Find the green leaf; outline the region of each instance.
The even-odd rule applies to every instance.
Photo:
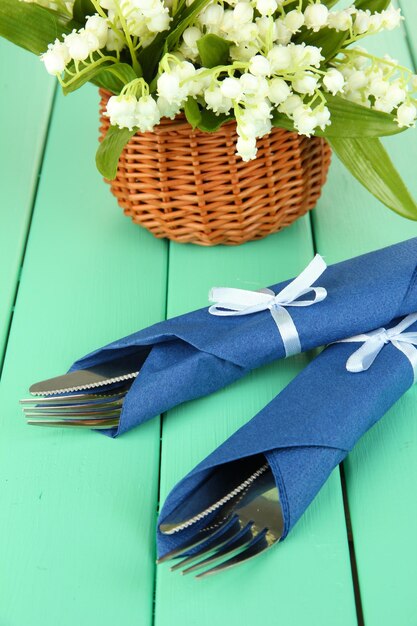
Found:
[[[158,33],[158,34],[149,46],[142,49],[137,56],[138,60],[142,67],[145,80],[150,84],[155,76],[157,67],[162,56],[165,40],[163,36],[164,33]]]
[[[391,0],[355,0],[355,8],[362,10],[370,10],[371,13],[377,13],[381,12],[387,8],[391,2]]]
[[[99,171],[107,180],[112,180],[116,177],[118,162],[123,149],[130,139],[136,133],[138,129],[129,130],[125,128],[121,129],[116,126],[110,126],[103,141],[100,144],[96,154],[96,164]]]
[[[203,9],[206,6],[212,1],[210,0],[194,0],[190,6],[186,7],[180,12],[174,18],[170,32],[166,38],[166,43],[164,48],[164,52],[169,52],[176,48],[183,33],[194,21],[197,16]],[[163,36],[166,33],[162,33]]]
[[[184,112],[187,120],[194,130],[198,126],[202,119],[200,109],[196,100],[190,96],[189,96],[184,106]]]
[[[339,52],[348,36],[348,32],[337,32],[336,30],[325,27],[316,32],[310,30],[303,27],[302,31],[296,36],[295,43],[299,44],[304,42],[306,44],[318,47],[322,49],[322,55],[325,59],[325,62],[327,62],[335,57],[338,52]]]
[[[235,118],[233,115],[222,114],[218,115],[211,111],[206,109],[202,109],[204,110],[200,110],[201,120],[198,126],[199,129],[206,132],[214,132],[218,130],[223,124]]]
[[[118,94],[124,86],[137,78],[136,74],[132,67],[126,63],[115,63],[100,70],[96,78],[95,83],[99,82],[100,86],[104,87],[113,93]]]
[[[90,0],[75,0],[73,7],[73,15],[74,19],[81,23],[85,22],[87,16],[95,15],[96,11],[94,6]]]
[[[0,35],[15,44],[33,53],[38,55],[45,52],[49,43],[53,42],[57,38],[61,38],[62,34],[71,32],[73,28],[79,28],[82,26],[73,20],[71,21],[55,12],[32,3],[26,3],[19,0],[0,0]]]
[[[338,96],[333,96],[326,94],[327,104],[331,114],[331,125],[327,127],[322,134],[327,137],[379,137],[397,134],[403,131],[394,120],[393,115],[374,110],[355,103]]]
[[[417,220],[417,205],[408,190],[379,139],[373,138],[332,138],[329,142],[334,151],[345,166],[359,182],[379,200],[389,208],[408,219]]]
[[[221,65],[226,65],[229,60],[229,50],[232,43],[214,34],[206,34],[197,41],[197,45],[202,64],[205,68],[212,68]]]
[[[399,128],[392,115],[377,111],[368,108],[346,100],[338,96],[332,96],[328,93],[326,97],[331,116],[331,125],[327,126],[324,131],[319,130],[315,131],[315,136],[322,136],[330,139],[335,138],[356,138],[367,137],[371,138],[394,135],[403,132],[404,129]],[[275,110],[273,110],[272,125],[289,130],[294,130],[294,126],[292,120],[285,115]]]

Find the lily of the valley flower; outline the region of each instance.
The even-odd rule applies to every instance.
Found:
[[[318,33],[324,29],[346,33],[346,42],[350,44],[368,35],[397,27],[402,19],[400,10],[391,5],[378,13],[354,5],[338,10],[319,0],[311,0],[304,4],[287,0],[212,0],[187,25],[178,42],[177,48],[164,56],[150,82],[137,78],[123,87],[122,91],[109,99],[106,113],[113,125],[143,132],[152,131],[162,117],[174,118],[183,109],[188,99],[193,98],[198,106],[217,115],[229,114],[236,118],[238,135],[237,152],[245,161],[256,157],[256,140],[271,131],[273,111],[288,117],[297,133],[311,137],[318,129],[324,130],[331,122],[330,111],[326,104],[331,94],[376,110],[392,114],[400,128],[414,126],[417,115],[416,104],[417,78],[391,58],[378,59],[359,48],[343,48],[331,61],[326,61],[321,47],[300,42],[303,32]],[[125,62],[131,57],[132,66],[138,77],[143,73],[137,61],[138,52],[151,43],[157,34],[168,30],[178,4],[173,0],[91,0],[98,12],[86,18],[84,25],[50,44],[41,58],[48,72],[57,75],[63,84],[76,80],[80,73],[89,71],[94,64]],[[216,35],[228,43],[226,64],[204,67],[200,53],[200,43],[207,34]],[[52,7],[63,3],[70,10],[73,2],[36,0],[40,5]],[[192,6],[192,0],[186,0],[186,6]]]
[[[41,57],[46,69],[49,74],[56,75],[62,74],[71,58],[69,51],[66,45],[57,39],[56,39],[54,43],[49,45],[47,50]]]

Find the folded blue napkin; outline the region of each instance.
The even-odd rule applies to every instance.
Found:
[[[348,371],[347,363],[357,370],[357,351],[362,343],[337,343],[328,347],[315,359],[269,404],[249,422],[235,433],[177,484],[167,497],[158,521],[158,528],[177,508],[185,504],[196,513],[204,510],[223,496],[231,464],[238,462],[242,470],[242,480],[251,473],[244,471],[245,461],[261,454],[260,466],[267,458],[279,490],[284,522],[283,540],[316,495],[333,470],[345,457],[361,436],[377,422],[414,382],[414,368],[403,349],[404,344],[382,337],[370,361],[374,359],[368,370],[355,373]],[[164,535],[158,529],[158,551],[160,557],[178,547],[194,534],[197,526],[171,535]],[[417,323],[413,323],[408,330],[413,332],[403,338],[417,343]],[[409,344],[404,350],[412,351],[411,360],[417,356],[417,350]],[[371,349],[376,347],[374,336],[370,341]],[[207,518],[201,526],[207,525]]]
[[[183,402],[207,395],[239,379],[253,369],[286,356],[285,347],[270,310],[242,316],[220,317],[210,314],[208,307],[154,325],[110,344],[77,361],[70,370],[93,366],[126,355],[137,355],[139,373],[125,399],[118,429],[106,431],[110,436],[116,436]],[[395,317],[417,310],[416,268],[417,264],[417,237],[405,242],[340,263],[328,267],[316,283],[327,290],[327,297],[312,306],[294,307],[287,309],[297,329],[302,352],[387,323]],[[275,293],[281,291],[289,281],[271,287]]]

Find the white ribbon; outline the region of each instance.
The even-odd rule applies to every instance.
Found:
[[[253,291],[231,288],[213,288],[209,294],[209,301],[216,303],[209,308],[209,313],[218,316],[235,316],[248,315],[269,309],[280,333],[287,357],[302,351],[298,333],[290,314],[285,307],[307,307],[326,299],[327,293],[325,288],[311,286],[322,274],[326,270],[327,266],[324,260],[320,255],[316,255],[307,267],[291,282],[277,294],[269,289],[263,289],[259,291]],[[298,299],[307,294],[313,294],[311,299]]]
[[[346,364],[346,368],[350,372],[356,373],[365,371],[369,369],[386,343],[391,343],[405,355],[413,368],[414,376],[414,382],[417,382],[417,348],[417,332],[403,332],[410,326],[417,321],[417,313],[406,316],[397,326],[388,329],[382,328],[363,334],[351,337],[341,342],[364,342],[363,345],[350,356]]]

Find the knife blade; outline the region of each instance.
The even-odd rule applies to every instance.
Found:
[[[96,389],[110,385],[135,379],[139,375],[140,368],[150,350],[147,350],[145,358],[143,351],[135,353],[115,359],[87,369],[78,370],[33,384],[29,389],[30,394],[37,396],[47,396],[82,391],[90,389]]]

